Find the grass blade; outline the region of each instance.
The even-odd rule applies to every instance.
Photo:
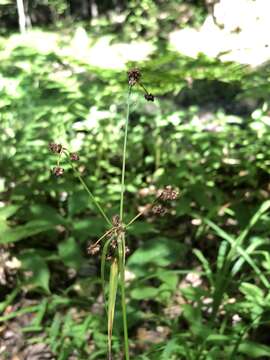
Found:
[[[117,259],[114,259],[111,265],[110,274],[109,287],[109,291],[108,312],[108,348],[109,360],[112,360],[112,334],[114,317],[116,298],[118,282],[118,263]]]
[[[106,312],[108,312],[108,307],[106,297],[105,280],[105,274],[106,258],[108,251],[109,246],[112,239],[112,237],[110,237],[105,243],[102,250],[101,261],[101,279],[103,296]]]
[[[264,202],[253,216],[250,221],[246,228],[243,230],[237,239],[237,245],[241,245],[251,229],[257,222],[260,218],[270,207],[270,200],[268,200]]]
[[[228,234],[218,226],[208,219],[204,219],[204,220],[217,234],[219,236],[230,243],[231,247],[231,250],[228,256],[228,260],[233,258],[235,250],[238,254],[242,256],[242,257],[253,269],[261,281],[268,290],[270,288],[270,284],[265,276],[257,266],[250,256],[249,255],[247,251],[240,246],[242,245],[237,244],[237,240],[233,237]]]
[[[194,249],[193,252],[202,264],[203,268],[204,268],[205,274],[209,281],[209,282],[213,288],[214,287],[213,276],[212,271],[210,265],[208,261],[203,254],[199,249]]]

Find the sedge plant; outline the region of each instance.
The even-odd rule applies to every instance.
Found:
[[[78,168],[75,163],[80,160],[78,154],[70,152],[68,149],[60,144],[52,143],[48,146],[52,152],[58,155],[57,164],[52,170],[53,174],[58,177],[64,175],[64,170],[60,165],[63,158],[66,158],[71,168],[108,227],[108,230],[94,243],[89,245],[88,250],[89,255],[95,255],[101,252],[101,278],[104,300],[107,316],[108,359],[112,360],[112,339],[115,308],[118,289],[120,289],[121,297],[121,306],[123,322],[124,348],[125,360],[130,360],[129,349],[128,324],[127,317],[125,287],[125,278],[126,256],[128,249],[126,245],[126,237],[128,228],[139,218],[144,214],[146,210],[139,212],[136,216],[127,222],[124,218],[125,181],[128,137],[128,129],[130,113],[130,105],[132,90],[135,85],[140,86],[144,92],[144,96],[147,101],[154,101],[154,96],[148,92],[146,88],[141,81],[141,73],[139,69],[135,68],[128,71],[128,82],[127,101],[122,154],[121,187],[119,206],[119,214],[114,215],[111,220],[103,208],[97,200],[90,188],[83,178]],[[165,202],[176,199],[178,195],[178,191],[168,186],[158,192],[155,199],[147,209],[147,211],[151,210],[154,214],[163,215],[166,211],[164,204]],[[106,286],[106,262],[110,261],[110,269],[108,286]]]

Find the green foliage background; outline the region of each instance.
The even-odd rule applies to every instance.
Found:
[[[56,50],[41,53],[34,47],[6,35],[0,39],[0,117],[0,170],[0,243],[22,262],[13,286],[2,285],[0,309],[2,313],[0,322],[8,322],[24,313],[33,313],[33,319],[23,330],[26,342],[46,342],[59,359],[69,359],[72,354],[79,359],[106,359],[106,323],[99,298],[101,291],[98,257],[90,258],[86,255],[87,244],[96,240],[107,228],[67,165],[64,177],[54,179],[50,170],[55,164],[55,158],[48,150],[48,142],[59,142],[80,154],[79,168],[95,194],[111,217],[118,211],[123,128],[127,87],[126,70],[135,65],[142,69],[144,85],[156,96],[154,104],[146,102],[139,87],[132,94],[131,117],[127,159],[127,197],[125,201],[126,221],[135,215],[139,206],[148,205],[152,194],[142,197],[140,189],[161,188],[168,184],[179,187],[181,195],[165,217],[154,218],[150,214],[132,227],[128,240],[131,253],[127,261],[128,270],[136,277],[127,286],[129,322],[133,359],[198,359],[203,356],[208,359],[226,359],[269,358],[270,350],[266,334],[269,329],[269,290],[268,281],[270,268],[269,247],[269,169],[270,135],[268,66],[253,71],[237,64],[220,62],[200,55],[195,61],[168,49],[165,32],[171,27],[170,16],[164,23],[148,22],[143,16],[145,10],[154,19],[163,4],[148,0],[141,2],[131,1],[125,29],[112,37],[112,42],[128,39],[131,28],[135,39],[145,34],[148,41],[155,44],[155,50],[148,61],[137,64],[129,63],[124,70],[100,69],[69,55],[60,55],[59,49],[70,41],[70,34],[61,28]],[[225,290],[221,310],[212,320],[206,299],[217,299],[227,253],[230,257],[229,285]],[[101,16],[92,34],[96,39],[115,28],[115,24],[106,21]],[[114,350],[119,357],[121,350],[121,324],[119,311],[116,315]],[[141,328],[159,338],[160,342],[142,341],[137,333]],[[34,301],[34,305],[28,306],[26,301],[17,311],[5,312],[7,306],[23,299]],[[193,14],[194,24],[199,23],[206,8],[200,6]],[[200,280],[199,286],[187,282],[187,274],[197,274]],[[165,338],[155,329],[170,329]],[[230,246],[237,241],[236,252],[229,253]],[[168,1],[172,22],[174,3]],[[235,313],[241,317],[241,321],[233,324]],[[176,308],[174,316],[168,315]]]

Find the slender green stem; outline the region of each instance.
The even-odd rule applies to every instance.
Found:
[[[125,286],[125,234],[123,233],[120,235],[121,239],[119,247],[119,258],[120,276],[121,298],[122,313],[123,319],[124,338],[125,360],[129,360],[129,344],[128,333],[127,314],[126,307]]]
[[[139,82],[140,83],[138,83],[141,88],[142,86],[142,88],[146,94],[149,94],[147,90],[143,84]]]
[[[126,309],[125,286],[125,235],[123,232],[119,237],[118,245],[119,261],[120,278],[121,296],[121,300],[123,321],[124,337],[124,341],[125,359],[129,360],[129,341],[128,337],[127,316]],[[128,128],[130,108],[130,104],[131,86],[129,86],[127,100],[127,109],[126,116],[124,137],[123,154],[122,166],[121,183],[120,208],[120,221],[123,222],[124,199],[125,187],[125,180],[126,158],[126,153],[128,132]]]
[[[123,154],[122,169],[121,182],[121,187],[120,206],[120,219],[122,222],[123,218],[123,205],[124,201],[125,183],[125,178],[126,158],[126,150],[127,144],[128,126],[129,120],[130,104],[131,86],[129,86],[127,101],[127,109],[125,125],[125,132],[124,137]]]
[[[129,221],[128,224],[125,225],[125,229],[126,229],[130,226],[140,217],[146,212],[146,210],[142,210],[144,211],[139,212],[136,216]],[[151,208],[158,202],[159,198],[157,198],[152,202],[151,207]]]
[[[99,211],[100,213],[109,225],[112,226],[112,224],[108,217],[94,196],[85,182],[81,176],[79,172],[75,167],[72,162],[67,155],[67,159],[68,158],[72,168],[74,172],[83,186],[86,191],[93,202]]]
[[[140,217],[145,213],[143,212],[139,212],[133,219],[129,221],[129,223],[124,227],[127,228]]]

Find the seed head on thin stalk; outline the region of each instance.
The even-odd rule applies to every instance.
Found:
[[[152,213],[158,215],[164,216],[166,214],[167,210],[165,207],[160,204],[157,204],[153,206],[152,209]]]
[[[79,161],[79,159],[80,159],[78,154],[76,153],[70,153],[70,160],[73,161]]]
[[[164,201],[168,201],[175,200],[177,199],[179,195],[179,191],[176,189],[172,188],[172,186],[168,185],[162,190],[158,198]]]
[[[89,247],[87,249],[88,254],[93,255],[97,255],[95,254],[99,253],[100,249],[101,248],[99,244],[91,244],[93,245],[89,245]]]
[[[123,318],[125,360],[129,360],[129,351],[125,293],[125,259],[130,250],[125,244],[125,237],[126,231],[130,225],[146,212],[144,211],[140,212],[126,225],[123,220],[124,210],[125,176],[126,166],[127,144],[131,90],[136,84],[144,90],[144,98],[148,101],[154,101],[154,95],[148,92],[142,81],[142,73],[138,68],[134,68],[128,71],[128,83],[127,110],[125,123],[121,183],[120,208],[119,215],[114,215],[112,219],[109,219],[83,179],[80,172],[77,168],[75,162],[79,161],[79,154],[71,152],[60,144],[56,143],[52,143],[48,146],[52,152],[58,155],[57,164],[53,169],[53,173],[57,176],[63,175],[64,169],[59,165],[64,156],[69,163],[75,174],[107,223],[111,227],[94,243],[89,245],[87,250],[90,255],[97,255],[103,246],[101,258],[101,276],[103,291],[104,295],[105,266],[105,261],[109,259],[112,260],[110,267],[109,297],[108,304],[108,348],[109,358],[112,359],[112,349],[111,345],[114,314],[118,277],[121,289],[121,298]],[[158,215],[164,215],[166,211],[163,203],[177,198],[178,192],[170,187],[166,187],[157,197],[150,206],[149,210]],[[100,242],[104,240],[103,244]]]
[[[52,170],[53,174],[58,177],[63,175],[64,174],[64,170],[63,168],[59,166],[55,166]]]
[[[167,212],[167,210],[163,205],[164,202],[172,201],[177,199],[179,195],[179,193],[178,189],[173,188],[172,186],[168,185],[163,189],[159,191],[156,197],[152,203],[147,205],[148,206],[143,207],[142,211],[141,211],[125,225],[125,229],[129,229],[127,228],[132,225],[136,220],[150,211],[153,213],[157,214],[162,216],[163,215]]]
[[[135,84],[139,83],[139,81],[142,75],[140,70],[137,68],[133,68],[128,71],[128,84],[131,86],[137,85]]]
[[[86,183],[83,179],[78,169],[74,166],[74,162],[78,161],[80,156],[76,153],[71,152],[60,144],[54,143],[50,143],[49,145],[49,149],[54,153],[58,154],[57,164],[58,165],[53,168],[52,172],[57,176],[59,176],[63,175],[64,171],[64,170],[60,165],[63,156],[65,156],[69,163],[76,176],[79,180],[82,185],[83,185],[84,189],[88,194],[91,200],[95,205],[98,210],[109,226],[113,225],[112,224],[102,207],[96,199]]]
[[[142,76],[142,75],[141,71],[137,68],[134,68],[128,71],[128,83],[130,87],[132,87],[137,84],[142,88],[145,94],[144,93],[144,98],[148,101],[154,101],[154,95],[148,92],[148,91],[144,85],[141,80]]]
[[[50,143],[49,145],[49,149],[54,153],[59,153],[57,154],[63,153],[61,152],[65,149],[64,148],[61,144],[54,143]]]

